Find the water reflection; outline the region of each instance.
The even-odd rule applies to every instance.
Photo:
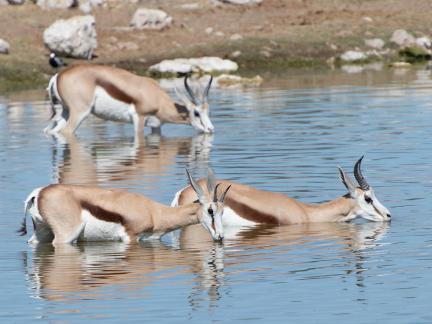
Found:
[[[367,250],[375,248],[388,229],[388,223],[366,223],[364,224],[308,224],[296,226],[273,227],[265,226],[254,228],[239,228],[235,236],[227,240],[225,246],[211,241],[200,226],[191,226],[181,232],[179,247],[165,242],[144,242],[138,245],[130,245],[119,243],[92,243],[73,245],[64,245],[55,249],[49,244],[39,244],[33,252],[25,252],[25,270],[34,297],[59,301],[82,299],[116,298],[99,289],[104,286],[121,286],[124,292],[140,294],[140,298],[146,298],[146,287],[157,284],[159,280],[169,277],[175,278],[185,276],[193,277],[188,300],[192,312],[204,306],[215,308],[223,297],[229,295],[231,280],[227,280],[230,276],[237,275],[242,271],[253,272],[258,270],[251,265],[266,254],[269,268],[279,257],[285,260],[284,270],[287,275],[300,274],[306,279],[314,269],[321,268],[320,261],[312,266],[309,262],[302,263],[298,253],[306,250],[313,243],[317,249],[336,249],[338,254],[349,260],[345,265],[348,269],[346,273],[356,275],[356,285],[363,285],[368,255]],[[353,257],[348,259],[345,253],[350,253]],[[317,252],[310,250],[306,253],[313,254]],[[333,263],[335,270],[340,264]]]
[[[157,135],[148,135],[139,141],[135,141],[128,137],[119,137],[109,141],[95,141],[91,143],[83,143],[74,136],[70,137],[66,141],[54,142],[52,146],[53,171],[53,183],[96,185],[109,182],[137,181],[146,176],[160,177],[166,174],[168,168],[176,163],[176,159],[180,156],[185,156],[187,160],[187,166],[191,168],[208,165],[213,139],[212,135],[200,134],[193,137],[186,137],[170,138]]]

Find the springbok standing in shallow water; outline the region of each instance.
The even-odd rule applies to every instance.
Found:
[[[199,99],[190,87],[185,76],[184,83],[188,96],[175,89],[183,104],[175,103],[164,90],[151,78],[138,76],[122,69],[98,65],[77,65],[62,71],[51,78],[47,89],[54,114],[44,132],[50,134],[55,134],[60,132],[65,135],[73,134],[83,120],[91,113],[103,119],[129,123],[133,123],[136,137],[142,133],[144,126],[150,126],[153,132],[160,132],[161,125],[165,123],[184,124],[190,124],[200,132],[211,133],[215,130],[209,117],[208,95],[212,81],[212,76]],[[55,110],[55,104],[61,104],[61,109]]]
[[[229,195],[224,203],[224,211],[220,220],[214,223],[221,226],[217,231],[223,233],[222,225],[230,225],[247,226],[259,224],[295,224],[321,222],[344,222],[360,217],[373,221],[389,221],[391,216],[389,210],[380,203],[376,197],[373,190],[366,181],[361,172],[361,163],[363,157],[356,162],[354,169],[354,174],[359,186],[340,168],[339,169],[341,179],[348,191],[346,195],[331,201],[320,204],[306,204],[282,194],[259,190],[252,187],[224,180],[217,180],[218,184],[213,193],[215,201],[218,189],[223,190],[231,187]],[[204,181],[201,180],[177,192],[171,206],[181,206],[196,200],[195,187]],[[206,192],[202,194],[212,197],[211,193]],[[213,173],[209,171],[211,179]],[[213,177],[212,182],[217,182]]]
[[[198,200],[179,207],[169,207],[137,194],[118,189],[110,190],[94,187],[56,184],[34,190],[27,198],[25,202],[25,213],[23,222],[19,232],[23,235],[27,234],[26,223],[26,213],[30,212],[34,227],[34,234],[28,243],[48,242],[52,241],[53,245],[64,243],[72,243],[78,241],[120,241],[131,242],[146,238],[159,238],[166,233],[187,225],[201,223],[210,234],[214,240],[222,240],[223,236],[217,231],[221,226],[215,223],[215,218],[219,219],[223,209],[223,203],[227,190],[215,202],[207,200],[202,191],[187,170],[190,183],[197,189]],[[208,187],[210,192],[216,197],[216,186]]]

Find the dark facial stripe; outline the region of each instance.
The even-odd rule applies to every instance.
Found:
[[[100,220],[114,223],[118,223],[124,225],[125,221],[124,217],[120,214],[115,212],[109,211],[99,206],[94,205],[89,202],[83,201],[82,204],[82,208],[85,209],[92,214],[92,215]]]
[[[240,202],[229,199],[229,194],[225,202],[225,206],[227,206],[235,211],[239,215],[243,218],[249,220],[253,222],[267,224],[280,224],[277,218],[270,214],[264,213],[255,209],[254,208]]]

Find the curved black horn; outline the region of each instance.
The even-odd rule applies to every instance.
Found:
[[[187,92],[193,104],[197,105],[197,102],[193,92],[191,88],[189,87],[187,79],[188,79],[188,78],[187,74],[184,79],[184,85]]]
[[[354,175],[362,190],[367,190],[371,187],[369,185],[363,176],[361,170],[361,163],[364,156],[362,156],[356,163],[354,167]]]
[[[210,79],[203,93],[203,98],[206,103],[208,99],[208,97],[209,91],[213,80],[213,76],[211,75],[210,74]]]
[[[223,194],[221,196],[219,200],[222,204],[223,203],[225,199],[225,197],[227,193],[231,187],[231,185],[229,185],[225,190]]]

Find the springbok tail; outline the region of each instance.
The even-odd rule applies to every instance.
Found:
[[[40,191],[43,188],[38,188],[34,190],[30,193],[30,194],[26,199],[24,203],[24,216],[20,227],[17,231],[17,233],[21,236],[23,236],[27,234],[26,218],[29,210],[33,205],[37,203],[36,201]]]
[[[186,187],[182,189],[177,192],[176,193],[170,205],[172,207],[178,207],[178,203],[180,195],[182,192],[182,191],[186,189],[188,187]]]
[[[51,77],[51,78],[49,82],[48,87],[46,88],[49,100],[51,104],[52,114],[53,115],[49,118],[51,119],[54,117],[55,113],[55,104],[61,103],[61,99],[59,96],[57,89],[57,83],[58,73]]]

